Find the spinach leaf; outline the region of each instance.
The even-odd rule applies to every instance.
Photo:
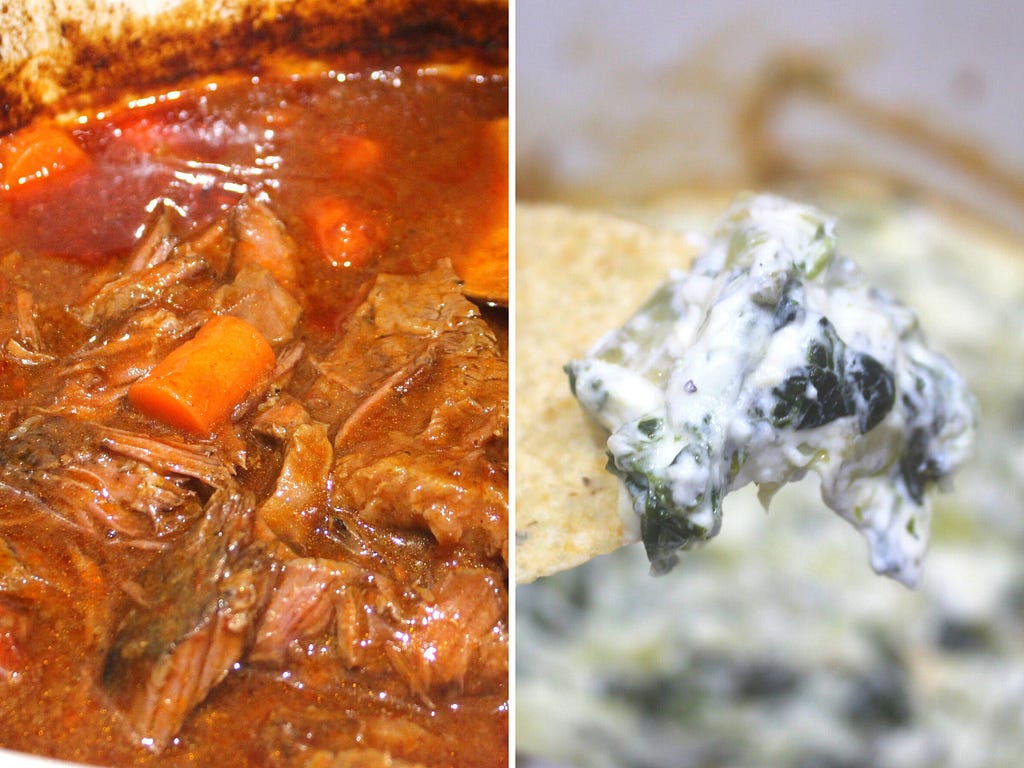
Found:
[[[691,505],[680,504],[673,497],[672,481],[666,476],[665,469],[652,466],[651,456],[641,448],[637,452],[617,457],[609,456],[608,469],[621,478],[630,497],[641,513],[641,537],[645,547],[653,575],[662,575],[669,572],[678,562],[677,551],[715,536],[720,526],[723,490],[715,485],[710,474],[705,489]],[[690,443],[677,454],[674,463],[686,458],[708,467],[712,462],[710,444]],[[711,530],[693,520],[693,514],[707,506],[711,508],[713,523]]]
[[[782,296],[774,308],[773,321],[773,331],[777,331],[804,316],[804,291],[802,283],[796,277],[790,277],[784,285]]]
[[[893,374],[874,357],[861,353],[855,353],[847,367],[849,393],[855,398],[861,435],[868,432],[880,423],[892,409],[895,401],[895,384]]]
[[[895,399],[895,384],[893,374],[875,358],[869,355],[849,350],[827,318],[822,318],[819,324],[821,336],[808,344],[805,365],[790,372],[783,382],[771,391],[776,401],[771,411],[771,421],[777,427],[790,427],[796,430],[813,429],[844,417],[857,415],[859,431],[863,434],[878,425],[892,409]]]
[[[899,459],[899,472],[907,493],[916,503],[922,504],[928,484],[938,481],[949,472],[947,463],[944,459],[940,435],[946,425],[947,395],[941,375],[925,366],[914,365],[914,388],[904,392],[902,401],[908,424],[908,436]]]

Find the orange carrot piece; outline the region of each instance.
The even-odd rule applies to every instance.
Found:
[[[352,201],[340,198],[317,198],[310,202],[304,215],[313,239],[323,256],[335,267],[363,267],[371,262],[379,244],[379,238],[374,225],[368,214]]]
[[[216,316],[207,322],[193,338],[176,348],[144,377],[133,384],[128,391],[128,399],[135,408],[149,417],[195,434],[209,435],[220,425],[226,423],[232,412],[256,388],[267,379],[275,364],[275,355],[270,345],[255,327],[235,316]]]
[[[462,257],[453,259],[453,267],[463,283],[463,292],[471,298],[507,307],[509,301],[508,238],[507,216],[502,223],[495,222],[476,243],[473,249]]]
[[[465,294],[475,299],[507,306],[509,299],[508,240],[509,236],[508,201],[508,119],[491,120],[486,127],[485,142],[491,154],[492,170],[487,192],[491,213],[486,218],[482,234],[468,251],[453,254],[452,261],[454,269],[462,281]]]
[[[70,176],[71,172],[82,169],[88,162],[88,157],[69,134],[57,126],[46,123],[27,127],[5,137],[0,144],[0,162],[3,186],[8,192],[24,188],[37,189],[40,181],[57,176]]]

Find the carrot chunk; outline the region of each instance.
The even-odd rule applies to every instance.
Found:
[[[464,284],[463,288],[466,295],[475,299],[507,306],[509,299],[509,286],[508,253],[509,249],[508,186],[508,119],[499,119],[488,122],[484,139],[490,155],[490,180],[487,190],[490,213],[482,220],[483,229],[480,235],[468,250],[454,253],[452,259],[454,269]]]
[[[361,207],[349,200],[341,198],[326,197],[313,199],[306,209],[305,218],[313,239],[322,254],[333,267],[365,267],[371,262],[379,245],[379,235],[371,218]]]
[[[508,243],[509,239],[507,219],[503,222],[495,221],[475,244],[474,248],[465,254],[457,254],[453,261],[453,267],[463,283],[463,292],[471,298],[507,307],[509,299]]]
[[[4,189],[11,191],[22,189],[37,189],[41,180],[61,176],[70,177],[72,171],[81,170],[88,162],[88,157],[69,134],[55,125],[43,123],[27,127],[4,138],[0,143],[0,166],[2,170],[2,182]]]
[[[173,350],[144,377],[133,384],[128,391],[129,402],[143,414],[167,424],[195,434],[210,435],[217,426],[227,422],[232,412],[256,388],[267,379],[275,364],[275,355],[270,345],[257,329],[243,320],[232,316],[217,316],[206,323],[193,338]]]

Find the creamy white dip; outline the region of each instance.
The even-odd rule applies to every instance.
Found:
[[[754,482],[765,505],[781,486],[812,471],[820,477],[823,502],[855,526],[868,538],[872,568],[910,585],[916,584],[929,537],[930,505],[927,488],[948,478],[971,453],[977,407],[963,380],[944,357],[928,348],[914,312],[865,280],[855,263],[836,248],[835,221],[815,208],[763,194],[738,201],[725,213],[693,268],[674,274],[622,327],[607,334],[584,358],[567,364],[573,390],[581,405],[608,430],[609,469],[619,476],[655,573],[668,572],[679,559],[676,553],[719,533],[725,494]]]

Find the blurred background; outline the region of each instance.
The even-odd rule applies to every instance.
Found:
[[[712,2],[573,0],[516,2],[517,46],[517,185],[520,198],[622,199],[650,195],[688,183],[776,181],[780,176],[869,169],[942,191],[965,203],[983,195],[985,211],[1019,228],[1024,197],[1024,102],[1019,85],[1024,77],[1024,15],[1012,0],[907,0],[903,2],[837,2],[798,0],[723,0]]]
[[[1024,16],[1013,2],[740,2],[516,0],[516,201],[552,201],[599,209],[656,225],[703,232],[738,190],[772,190],[817,203],[839,217],[840,249],[857,259],[868,274],[916,310],[934,345],[952,358],[980,399],[981,416],[976,457],[936,501],[931,545],[921,585],[914,592],[872,573],[858,532],[823,508],[810,480],[777,496],[766,515],[748,488],[725,499],[722,534],[663,578],[650,578],[642,548],[633,547],[517,590],[516,727],[518,764],[530,768],[577,766],[780,766],[806,768],[1018,766],[1024,758],[1024,342],[1024,145],[1020,139],[1024,118]]]

